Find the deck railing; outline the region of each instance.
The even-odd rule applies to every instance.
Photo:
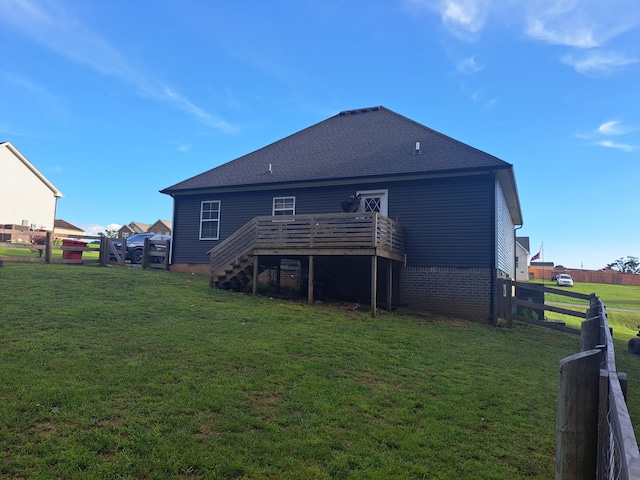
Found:
[[[396,222],[380,214],[356,212],[352,213],[256,217],[209,252],[211,259],[212,275],[222,274],[225,268],[239,258],[255,249],[286,253],[309,251],[324,252],[328,255],[344,252],[355,254],[359,251],[368,252],[372,251],[383,256],[393,256],[397,258],[403,256],[404,240],[402,227]]]

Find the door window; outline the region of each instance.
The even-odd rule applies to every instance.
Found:
[[[359,211],[366,212],[378,212],[385,216],[388,216],[388,190],[384,189],[385,190],[367,191],[360,191],[355,193],[361,197],[361,201]]]

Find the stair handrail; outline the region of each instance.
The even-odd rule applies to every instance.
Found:
[[[225,269],[238,259],[250,253],[255,246],[256,238],[256,229],[258,218],[257,216],[250,221],[219,244],[207,252],[210,257],[211,271],[211,275],[218,276],[224,274]]]

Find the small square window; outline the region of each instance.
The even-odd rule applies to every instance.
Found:
[[[273,206],[272,215],[276,216],[285,215],[295,215],[295,197],[273,197]]]

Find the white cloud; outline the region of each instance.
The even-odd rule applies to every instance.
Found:
[[[76,225],[83,230],[84,230],[86,235],[91,236],[97,236],[100,232],[104,233],[107,230],[115,231],[119,230],[122,226],[118,224],[114,223],[110,224],[106,226],[95,224],[86,224],[80,223]]]
[[[627,152],[635,151],[638,150],[638,147],[632,145],[621,143],[615,142],[608,140],[602,140],[595,143],[597,145],[608,148],[611,148]]]
[[[76,63],[86,66],[104,75],[112,76],[129,85],[135,87],[140,95],[152,98],[168,104],[196,118],[203,123],[227,133],[232,133],[236,129],[223,120],[197,106],[177,92],[150,78],[142,71],[132,65],[123,55],[97,34],[54,2],[37,2],[30,0],[4,0],[0,21],[13,28],[35,41]]]
[[[6,71],[0,71],[0,81],[12,86],[28,92],[31,97],[36,99],[41,103],[52,105],[57,104],[57,99],[52,95],[43,87],[22,76]]]
[[[483,28],[486,17],[486,13],[485,2],[474,0],[444,0],[439,3],[441,17],[444,23],[451,26],[456,29],[460,29],[475,33]]]
[[[568,54],[562,57],[562,62],[574,68],[579,73],[586,75],[602,75],[611,73],[631,64],[638,62],[638,59],[628,57],[623,54],[615,52],[609,52],[601,50],[595,50],[580,55]]]
[[[457,67],[458,72],[466,74],[473,74],[482,71],[486,66],[476,63],[475,56],[471,56],[462,60],[458,62]]]
[[[405,0],[408,4],[414,7],[427,9],[436,12],[440,17],[442,22],[449,30],[453,34],[464,40],[475,40],[478,34],[485,25],[491,4],[491,0]]]
[[[600,125],[597,130],[600,133],[604,135],[622,135],[633,132],[638,130],[637,128],[630,126],[623,125],[618,121],[609,121]]]
[[[485,103],[485,108],[489,109],[489,110],[494,108],[498,101],[498,99],[497,98],[493,98],[491,99]]]
[[[600,47],[621,34],[637,26],[640,22],[640,11],[637,0],[611,0],[607,2],[600,0],[533,0],[521,5],[526,5],[525,22],[525,33],[534,39],[553,44],[585,49]]]
[[[601,146],[602,147],[615,149],[626,152],[631,152],[639,150],[639,147],[628,143],[616,142],[602,137],[619,136],[629,134],[638,131],[639,129],[632,126],[624,125],[618,120],[611,120],[603,123],[590,133],[584,134],[577,134],[576,137],[582,139],[591,141],[591,145]]]
[[[598,127],[597,131],[603,134],[608,135],[617,134],[617,128],[616,126],[620,123],[617,121],[610,121],[602,124]]]
[[[611,44],[624,33],[640,26],[640,2],[633,0],[532,0],[526,2],[519,0],[405,0],[406,4],[412,7],[436,13],[450,33],[464,40],[477,40],[482,32],[490,22],[503,26],[521,28],[524,35],[536,41],[580,51],[596,49],[593,53],[582,54],[570,53],[561,58],[563,62],[575,68],[577,72],[587,75],[609,73],[638,60],[626,53],[621,45],[616,45],[617,52],[612,51],[604,52],[603,47],[611,48]]]
[[[560,28],[554,28],[537,17],[528,19],[525,31],[527,35],[537,40],[540,40],[551,44],[568,46],[580,48],[592,48],[600,45],[594,38],[592,30],[588,27],[576,26],[572,26],[568,29]]]

